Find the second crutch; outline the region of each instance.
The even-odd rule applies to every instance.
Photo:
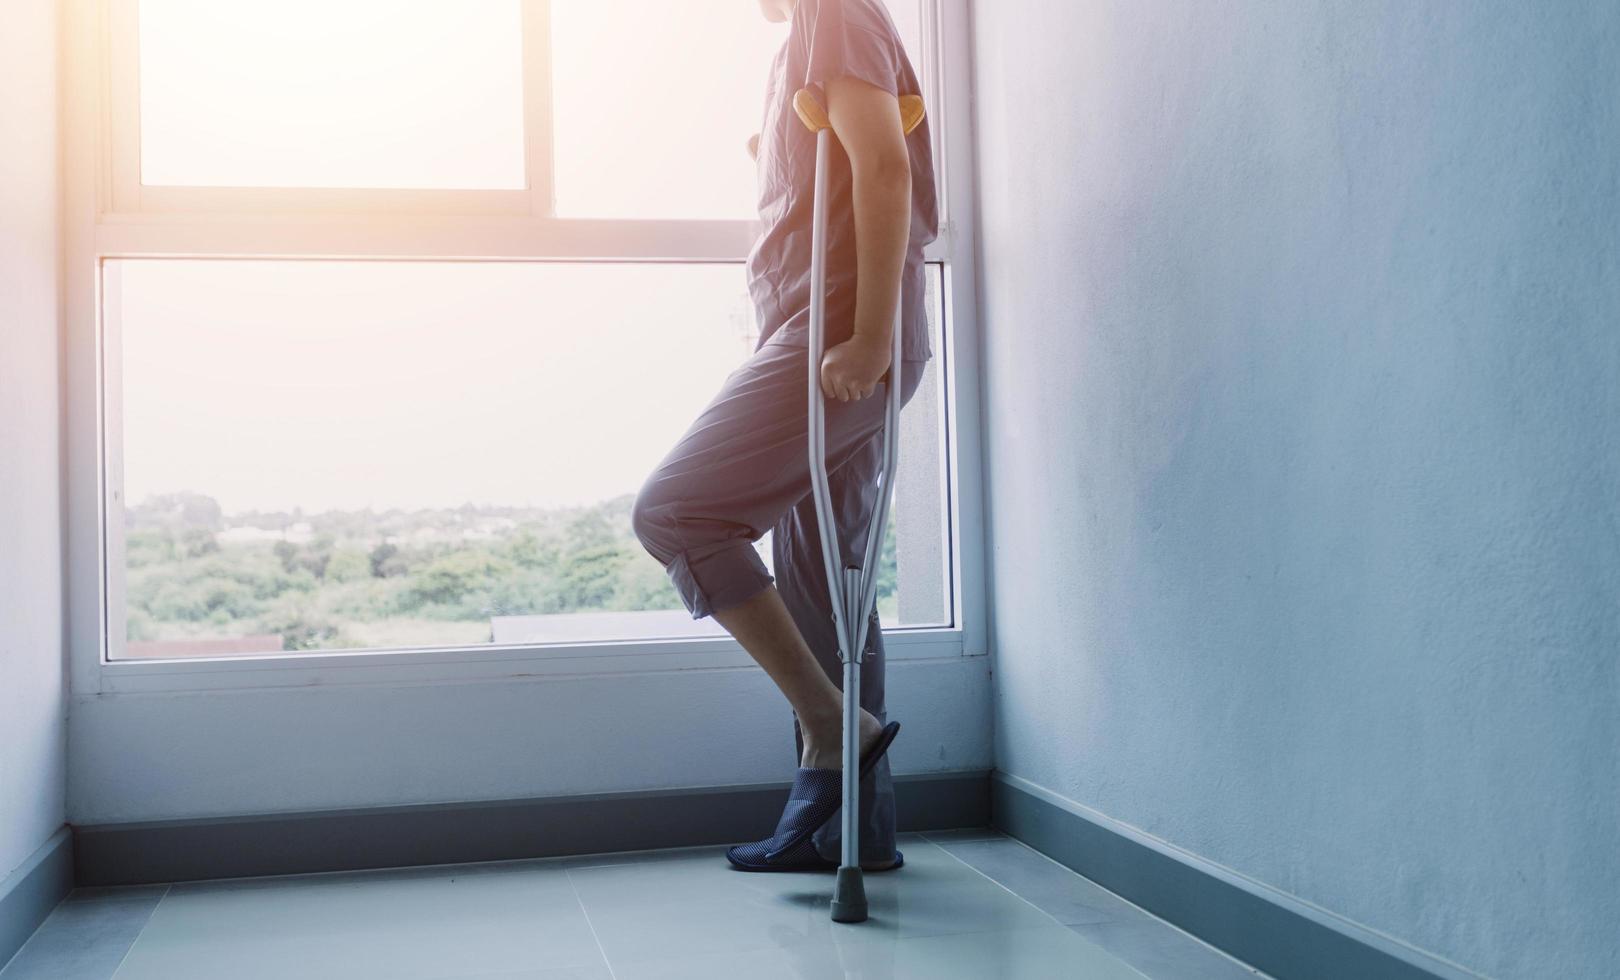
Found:
[[[832,126],[827,114],[809,89],[798,91],[793,102],[799,118],[816,135],[808,370],[809,437],[808,448],[812,486],[843,675],[841,855],[830,911],[834,922],[862,922],[869,917],[860,861],[859,768],[860,671],[875,596],[879,560],[897,468],[901,402],[902,324],[897,302],[888,380],[881,476],[876,508],[869,525],[862,566],[843,567],[829,487],[825,450],[825,400],[821,385],[820,370],[825,344],[827,185]],[[921,122],[924,112],[921,97],[907,94],[900,99],[901,120],[907,135]]]

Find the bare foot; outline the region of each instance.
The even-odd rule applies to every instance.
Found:
[[[803,735],[805,748],[801,759],[801,766],[807,768],[832,769],[842,770],[842,717],[834,720],[829,730],[824,724],[818,728],[807,727],[801,718],[801,731]],[[861,709],[860,716],[860,757],[864,757],[880,736],[883,727],[871,712]]]

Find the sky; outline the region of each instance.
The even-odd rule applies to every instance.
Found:
[[[754,344],[756,330],[741,264],[643,264],[272,261],[139,259],[107,263],[106,317],[122,342],[122,471],[127,500],[182,490],[211,494],[229,512],[247,509],[435,507],[475,503],[546,506],[587,503],[634,491]],[[147,184],[215,186],[515,188],[525,187],[520,4],[515,0],[282,0],[272,7],[240,0],[141,0],[141,171]],[[755,172],[744,146],[761,119],[764,76],[787,28],[764,21],[754,0],[553,0],[551,5],[552,165],[557,214],[564,217],[752,218]],[[916,37],[916,3],[890,3],[903,34]]]
[[[210,494],[229,512],[245,509],[434,507],[476,503],[549,506],[592,502],[634,491],[751,349],[756,333],[740,264],[639,264],[120,260],[107,264],[108,306],[123,342],[123,460],[126,500],[181,490]]]

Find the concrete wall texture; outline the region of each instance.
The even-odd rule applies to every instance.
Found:
[[[1620,135],[1620,7],[1611,0],[1458,3],[1357,0],[1048,3],[996,0],[974,4],[987,440],[991,519],[995,748],[998,768],[1338,915],[1491,977],[1620,976]]]
[[[0,894],[5,893],[5,879],[64,823],[65,715],[62,627],[61,528],[58,401],[57,136],[55,4],[49,0],[7,3],[0,33]]]

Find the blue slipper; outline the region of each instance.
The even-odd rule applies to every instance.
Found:
[[[728,860],[739,869],[752,871],[818,871],[839,866],[821,857],[812,840],[813,834],[837,812],[841,803],[842,770],[799,767],[787,803],[773,836],[762,841],[731,847],[726,853]],[[861,760],[860,777],[864,780],[892,743],[900,727],[899,722],[889,722],[883,729],[874,744]]]
[[[808,853],[801,853],[785,856],[770,864],[755,864],[744,861],[732,854],[740,848],[733,848],[728,851],[728,856],[737,870],[753,872],[834,872],[840,867],[840,863],[822,858],[812,845]],[[881,873],[900,869],[904,863],[904,856],[902,851],[896,848],[894,854],[894,863],[888,867],[877,869],[867,869],[866,873]],[[787,857],[795,857],[795,860],[789,861]]]

